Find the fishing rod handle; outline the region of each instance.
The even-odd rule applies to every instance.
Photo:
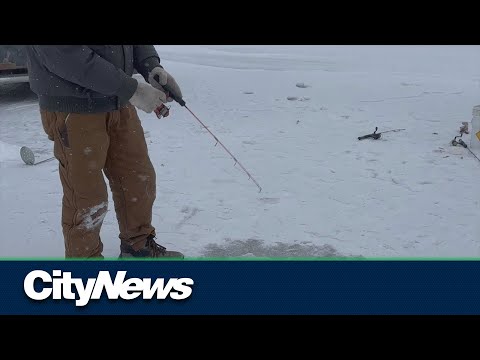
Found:
[[[182,106],[182,107],[186,105],[185,101],[180,97],[175,96],[175,94],[169,86],[168,84],[164,85],[160,85],[168,92],[168,96],[170,97]],[[159,82],[159,77],[158,75],[154,75],[156,76],[154,77],[157,82]]]

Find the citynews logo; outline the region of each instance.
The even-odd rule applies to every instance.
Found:
[[[53,270],[51,276],[48,272],[41,270],[35,270],[27,274],[24,280],[24,292],[29,298],[39,301],[44,300],[50,297],[56,300],[64,299],[75,300],[75,305],[78,307],[86,306],[90,300],[99,300],[104,290],[109,300],[116,300],[120,298],[126,300],[133,300],[141,295],[143,299],[149,300],[155,297],[159,300],[163,300],[169,297],[174,300],[183,300],[187,298],[191,295],[194,282],[191,278],[171,278],[167,280],[163,278],[156,278],[152,284],[152,278],[133,278],[125,279],[127,271],[118,271],[113,281],[108,271],[99,271],[97,278],[88,278],[85,284],[81,278],[72,278],[71,272],[63,272],[60,270]],[[41,289],[35,287],[36,280],[43,282]]]

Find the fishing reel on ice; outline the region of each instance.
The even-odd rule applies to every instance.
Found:
[[[377,133],[378,129],[378,127],[376,127],[374,132],[370,134],[365,135],[358,137],[358,140],[362,140],[370,138],[376,140],[380,139],[381,135],[381,133]]]
[[[376,132],[378,131],[378,127],[376,127],[374,132],[370,134],[365,135],[358,137],[358,140],[362,140],[370,138],[374,140],[377,140],[381,138],[382,134],[392,132],[397,132],[406,130],[404,129],[394,129],[381,132]]]
[[[451,141],[451,145],[454,146],[461,146],[465,148],[479,161],[480,161],[480,159],[468,146],[461,138],[463,134],[463,132],[461,135],[455,136],[455,138]]]
[[[455,136],[455,138],[451,141],[451,145],[454,146],[461,146],[465,148],[468,148],[467,144],[461,139],[461,138],[463,134],[461,135]]]

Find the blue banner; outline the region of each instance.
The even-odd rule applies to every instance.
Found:
[[[269,261],[263,260],[231,261],[209,260],[159,261],[89,261],[83,260],[61,261],[27,261],[8,260],[0,262],[0,315],[72,315],[79,314],[102,315],[156,314],[177,315],[369,315],[465,315],[480,314],[480,261],[410,261],[334,260]]]

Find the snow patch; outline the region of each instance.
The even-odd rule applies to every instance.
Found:
[[[108,202],[103,202],[86,210],[84,214],[82,214],[82,222],[80,228],[88,230],[93,230],[101,225],[106,215],[107,211]]]
[[[15,160],[18,160],[20,156],[20,147],[18,146],[12,145],[2,141],[0,141],[0,162]]]

